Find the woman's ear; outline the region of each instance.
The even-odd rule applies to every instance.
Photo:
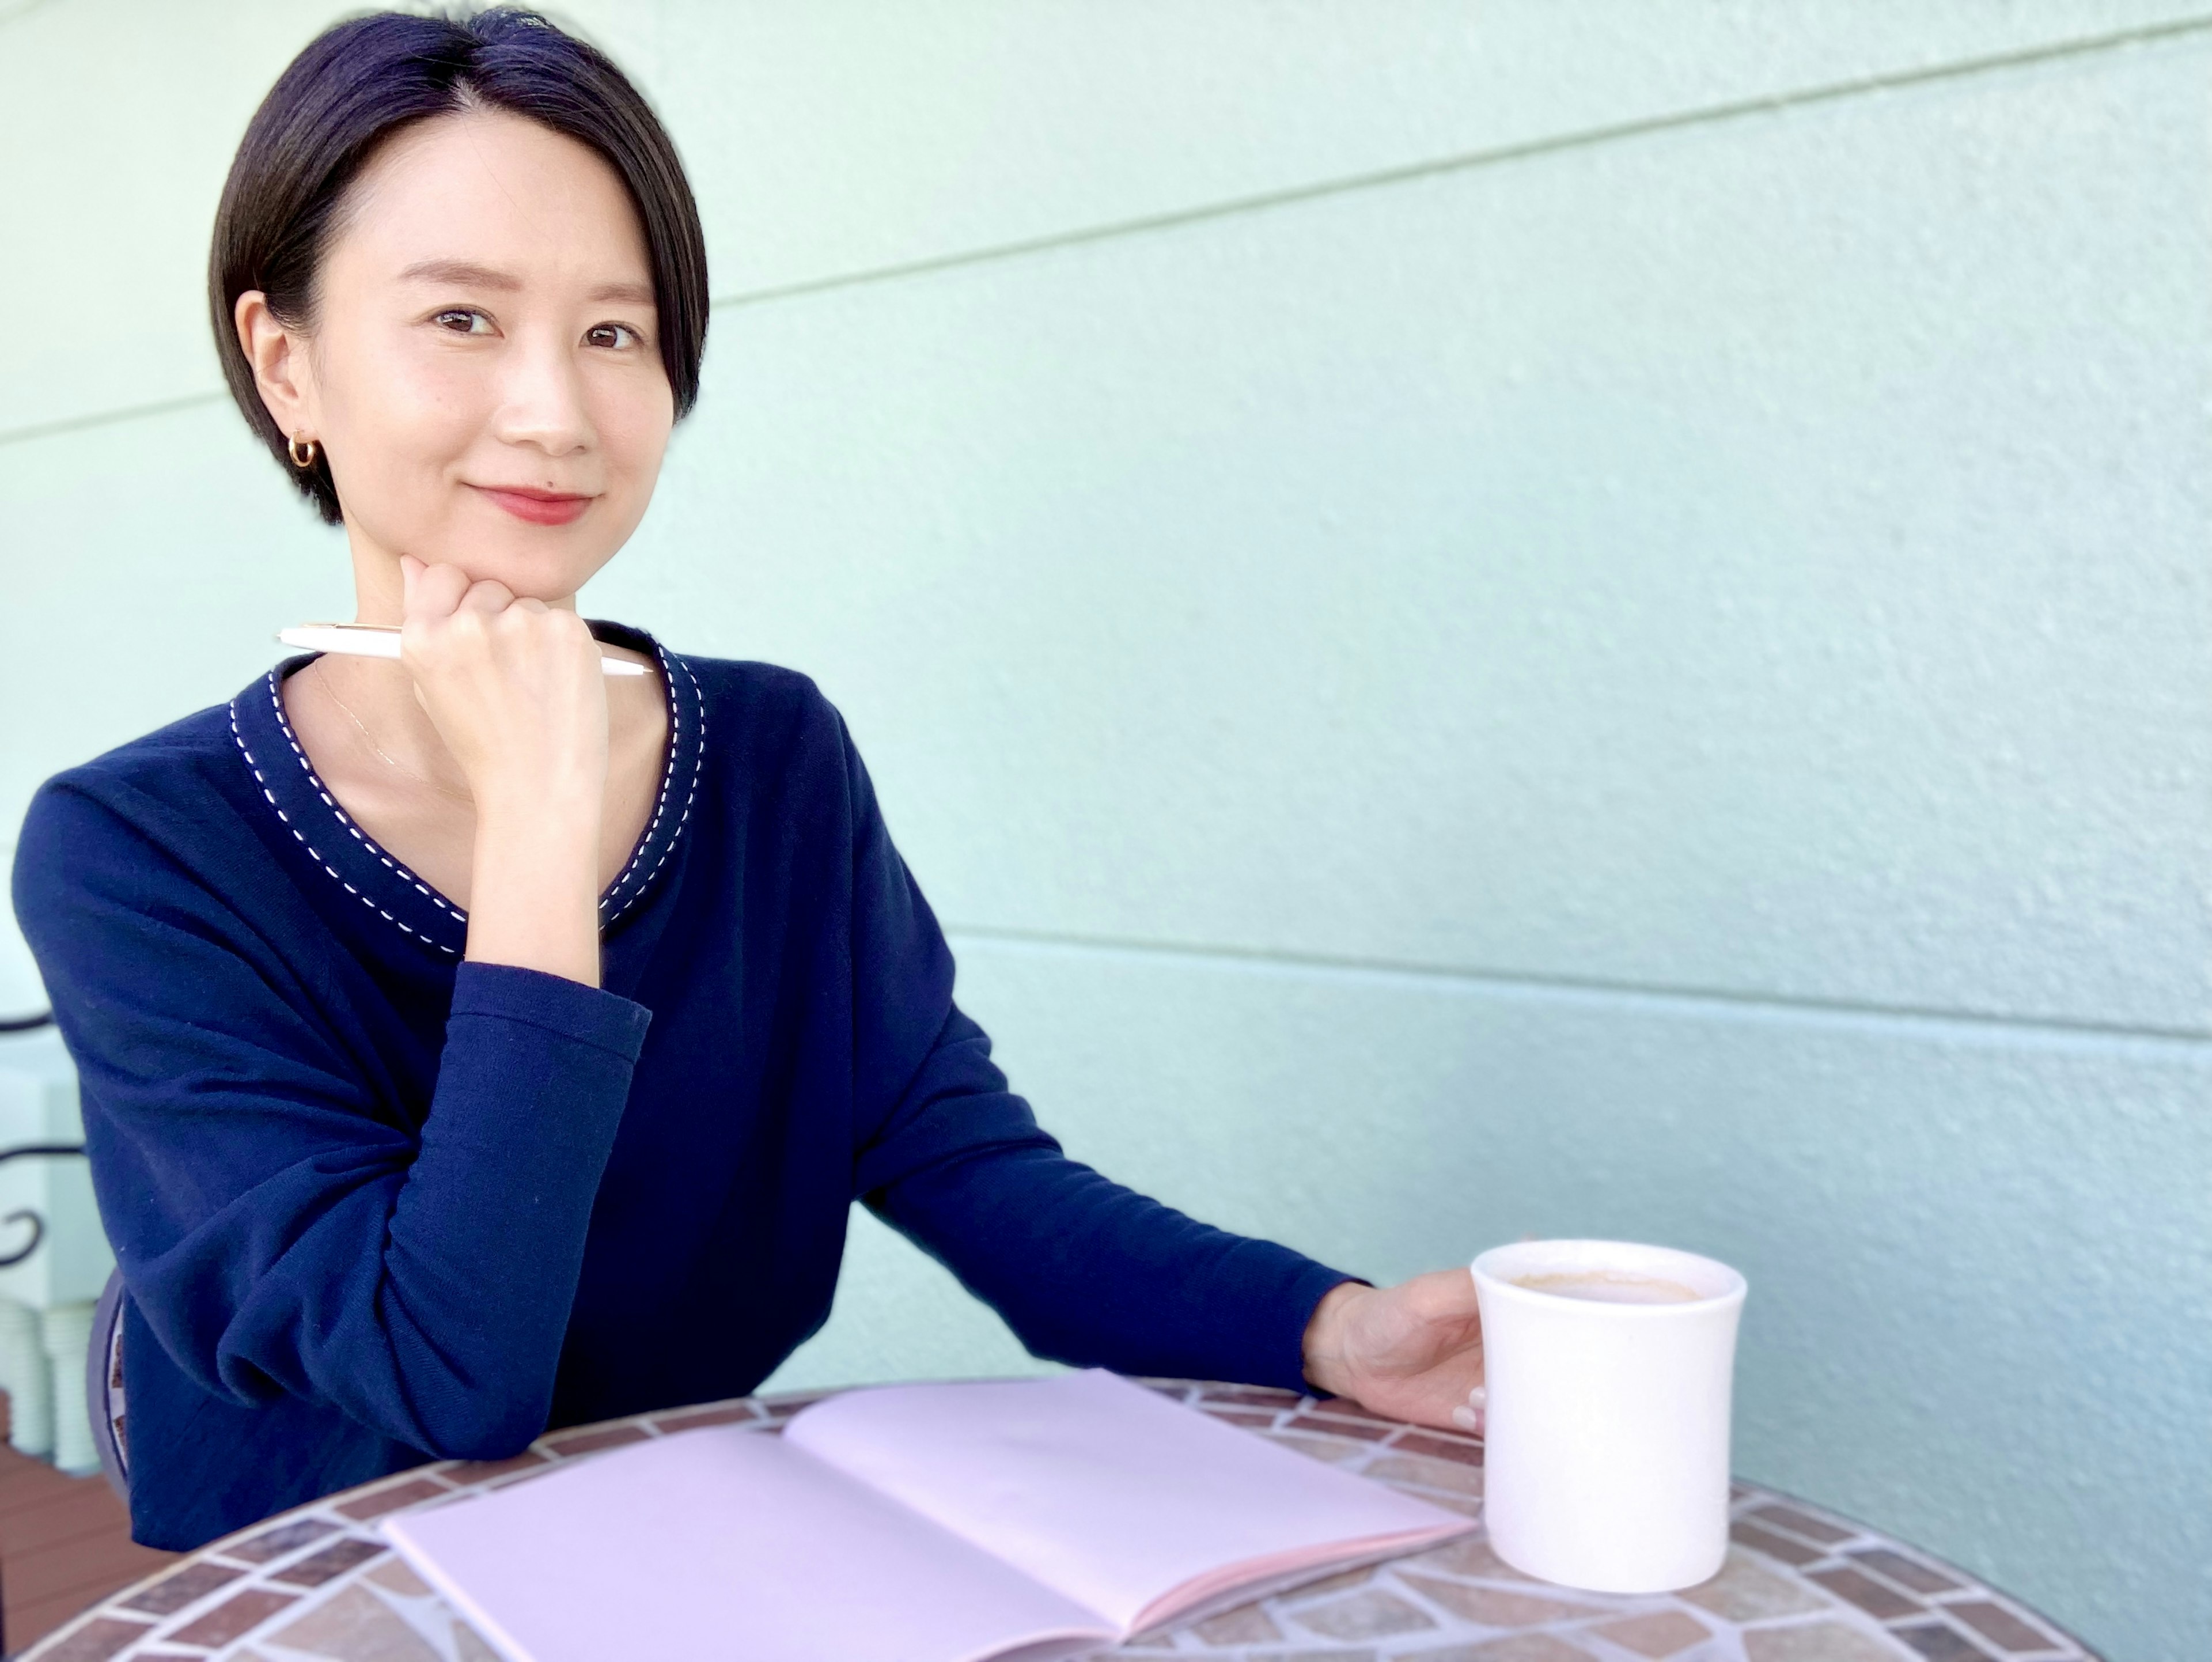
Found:
[[[304,338],[284,326],[270,310],[264,291],[248,290],[240,295],[234,306],[234,322],[242,351],[252,369],[259,395],[281,431],[289,438],[315,440],[314,391]]]

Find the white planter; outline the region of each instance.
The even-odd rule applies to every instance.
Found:
[[[33,1157],[0,1163],[0,1220],[21,1209],[36,1213],[45,1226],[40,1245],[23,1263],[0,1269],[0,1385],[11,1399],[10,1444],[23,1452],[52,1458],[64,1470],[91,1470],[98,1465],[82,1397],[90,1312],[115,1263],[97,1212],[86,1161],[81,1157]],[[27,1144],[80,1142],[82,1135],[76,1074],[58,1033],[50,1028],[0,1038],[0,1149]],[[30,1238],[27,1225],[0,1223],[0,1255],[15,1251]]]

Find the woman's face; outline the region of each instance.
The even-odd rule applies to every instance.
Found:
[[[516,594],[554,601],[571,595],[630,537],[649,502],[673,422],[673,395],[660,357],[647,247],[634,206],[613,168],[579,143],[507,113],[479,112],[435,119],[402,132],[377,153],[348,195],[343,218],[324,253],[312,334],[290,350],[298,413],[279,423],[316,439],[326,454],[356,553],[410,554],[502,582]]]

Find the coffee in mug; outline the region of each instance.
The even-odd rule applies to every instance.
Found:
[[[1727,1551],[1733,1356],[1746,1282],[1735,1270],[1712,1259],[1657,1246],[1595,1239],[1520,1243],[1485,1252],[1471,1266],[1480,1309],[1486,1361],[1486,1519],[1493,1551],[1516,1570],[1565,1586],[1595,1592],[1646,1594],[1697,1585],[1719,1572]]]
[[[1562,1271],[1529,1274],[1513,1278],[1513,1284],[1533,1291],[1600,1302],[1627,1304],[1661,1304],[1693,1301],[1700,1296],[1692,1289],[1676,1282],[1619,1270],[1599,1269],[1584,1271]]]

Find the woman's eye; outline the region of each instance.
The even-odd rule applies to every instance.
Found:
[[[607,322],[587,330],[585,338],[589,344],[597,347],[612,349],[633,346],[639,343],[639,336],[629,326]]]
[[[489,319],[483,314],[471,308],[451,308],[434,314],[432,321],[438,326],[453,332],[465,334],[487,334],[493,332]]]

